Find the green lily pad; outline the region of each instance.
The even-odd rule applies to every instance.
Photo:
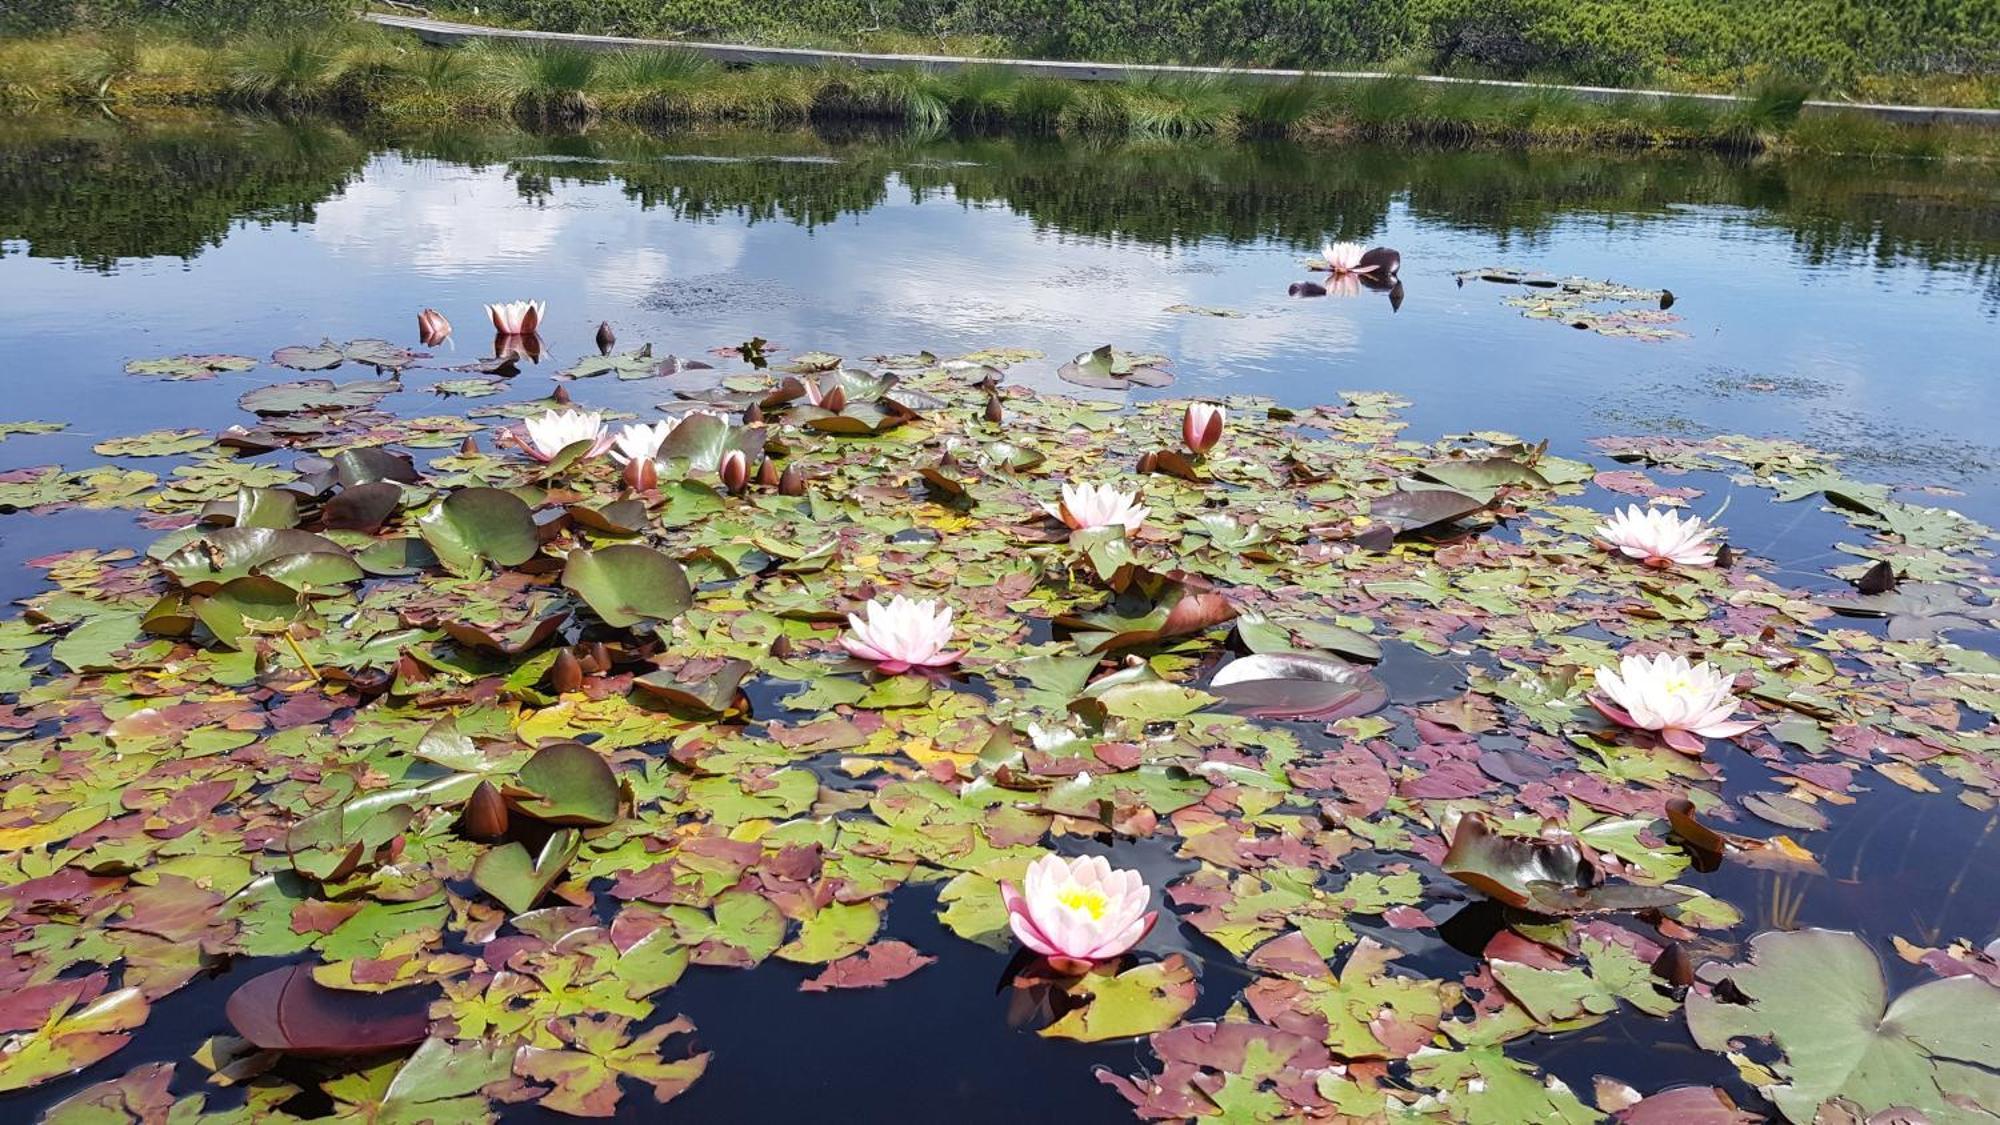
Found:
[[[1193,1006],[1198,992],[1192,972],[1178,953],[1160,962],[1141,965],[1115,975],[1097,970],[1077,978],[1066,990],[1073,997],[1089,1001],[1040,1031],[1041,1036],[1096,1042],[1147,1035],[1170,1028]]]
[[[517,798],[516,807],[522,812],[551,824],[591,826],[611,825],[618,818],[621,794],[619,782],[601,753],[577,742],[561,742],[542,747],[523,765],[516,779],[519,786],[533,795]]]
[[[475,885],[516,914],[527,913],[561,879],[568,866],[580,852],[582,840],[576,829],[563,828],[552,834],[537,855],[532,856],[522,844],[515,842],[488,849],[473,865],[472,878]]]
[[[186,354],[172,357],[127,361],[125,371],[132,374],[157,375],[173,380],[200,380],[213,379],[218,373],[247,371],[258,367],[259,361],[251,357],[223,354]]]
[[[352,382],[337,385],[328,380],[309,380],[268,385],[246,393],[237,400],[243,409],[262,415],[281,415],[323,412],[372,406],[384,397],[401,389],[401,384],[396,379]]]
[[[464,577],[483,575],[488,565],[504,567],[517,566],[533,558],[539,549],[539,536],[531,510],[525,502],[511,492],[495,488],[476,487],[457,490],[441,499],[417,521],[421,536],[447,570]]]
[[[1840,1098],[1864,1116],[1900,1108],[1922,1112],[1937,1122],[1972,1122],[1987,1116],[1970,1108],[1991,1104],[1994,1071],[2000,1068],[2000,991],[1970,975],[1929,981],[1890,999],[1881,966],[1866,942],[1850,932],[1808,930],[1763,932],[1750,941],[1747,960],[1735,965],[1708,964],[1697,975],[1711,986],[1687,997],[1687,1023],[1697,1043],[1710,1051],[1729,1051],[1733,1040],[1766,1040],[1784,1055],[1769,1067],[1776,1080],[1759,1088],[1792,1121],[1804,1125],[1823,1120],[1822,1107]],[[1715,990],[1725,980],[1731,987],[1726,995]]]
[[[643,544],[618,544],[594,550],[571,551],[562,576],[563,585],[578,595],[609,625],[625,629],[642,621],[670,621],[688,609],[694,599],[684,569],[665,554]]]

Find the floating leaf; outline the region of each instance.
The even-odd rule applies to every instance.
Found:
[[[1939,1121],[1971,1120],[1966,1107],[1982,1105],[1991,1097],[1991,1075],[2000,1063],[2000,990],[1967,976],[1927,982],[1890,999],[1880,964],[1866,943],[1850,932],[1808,930],[1760,933],[1749,942],[1747,961],[1736,965],[1706,964],[1697,975],[1710,986],[1687,997],[1687,1020],[1697,1044],[1711,1051],[1732,1050],[1731,1041],[1768,1040],[1784,1057],[1769,1066],[1775,1080],[1759,1088],[1791,1121],[1804,1125],[1823,1120],[1822,1108],[1835,1099],[1845,1099],[1862,1116],[1900,1108],[1922,1112]]]
[[[1197,990],[1193,975],[1181,955],[1175,954],[1160,962],[1141,965],[1115,975],[1097,970],[1075,979],[1067,990],[1073,997],[1088,998],[1088,1003],[1041,1030],[1040,1035],[1094,1042],[1150,1034],[1171,1027],[1195,1002]]]
[[[549,824],[587,826],[609,825],[618,818],[621,792],[618,781],[601,753],[577,742],[563,742],[542,747],[524,764],[517,778],[518,785],[530,795],[517,798],[516,808]]]
[[[132,374],[159,375],[174,380],[200,380],[213,379],[218,373],[247,371],[257,368],[259,361],[251,357],[223,354],[188,354],[156,359],[127,361],[125,371]]]
[[[1300,653],[1259,653],[1233,660],[1214,676],[1205,689],[1234,711],[1264,718],[1327,721],[1371,713],[1388,702],[1388,692],[1365,667],[1330,658]]]
[[[561,577],[564,586],[579,595],[604,622],[615,627],[628,628],[642,621],[671,621],[692,605],[692,591],[682,567],[664,554],[643,544],[618,544],[598,549],[571,551]]]
[[[1069,383],[1100,389],[1124,390],[1134,386],[1155,388],[1170,385],[1174,380],[1172,374],[1152,363],[1152,357],[1135,357],[1116,352],[1110,345],[1106,345],[1082,354],[1058,368],[1058,376]]]
[[[509,843],[492,848],[480,856],[472,868],[472,880],[480,889],[499,901],[513,914],[527,913],[558,882],[581,849],[582,837],[573,829],[563,828],[550,835],[539,853],[533,857],[521,843]]]
[[[370,993],[331,989],[314,980],[312,966],[301,964],[275,969],[246,981],[230,995],[225,1015],[235,1030],[257,1048],[311,1057],[357,1055],[402,1048],[423,1042],[429,1032],[425,997],[407,992]]]
[[[424,540],[445,567],[461,577],[482,575],[488,564],[503,567],[519,566],[539,551],[539,537],[530,508],[519,497],[510,492],[494,488],[476,487],[457,490],[442,499],[417,521]]]

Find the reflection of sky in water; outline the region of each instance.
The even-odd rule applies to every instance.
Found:
[[[95,435],[163,425],[217,425],[244,388],[276,371],[195,384],[158,384],[121,375],[124,359],[197,350],[267,354],[276,344],[377,335],[408,342],[416,309],[435,304],[459,326],[459,354],[484,350],[480,305],[489,299],[547,298],[549,361],[520,380],[521,397],[545,391],[544,375],[586,351],[599,318],[615,324],[622,344],[690,355],[759,334],[792,349],[817,348],[854,357],[927,348],[946,355],[995,344],[1043,349],[1051,359],[1015,369],[1017,381],[1048,388],[1061,358],[1102,342],[1169,355],[1183,381],[1160,394],[1260,392],[1294,404],[1326,400],[1343,388],[1393,389],[1416,401],[1410,417],[1420,434],[1494,428],[1552,438],[1574,452],[1586,436],[1639,429],[1782,434],[1897,455],[1855,471],[1887,480],[1943,480],[1991,491],[1987,420],[2000,398],[1989,386],[1996,327],[1973,278],[1905,265],[1811,263],[1792,237],[1741,208],[1701,206],[1637,215],[1577,212],[1534,234],[1493,234],[1423,217],[1399,200],[1372,239],[1403,250],[1407,303],[1394,315],[1382,295],[1293,301],[1284,287],[1306,276],[1294,246],[1202,239],[1173,248],[1066,233],[994,203],[964,203],[934,191],[921,202],[893,180],[881,205],[807,230],[787,222],[747,223],[727,214],[691,221],[633,203],[617,185],[556,181],[543,197],[526,199],[502,164],[479,168],[377,156],[359,181],[319,205],[311,225],[247,227],[196,259],[129,260],[108,276],[18,255],[0,261],[11,314],[0,330],[14,372],[10,417],[77,418],[79,401],[112,402],[115,420],[79,427]],[[1522,290],[1484,283],[1453,284],[1454,269],[1497,263],[1672,288],[1691,339],[1653,344],[1606,338],[1520,317],[1501,300]],[[581,402],[648,411],[667,386],[599,380],[574,388]],[[64,439],[37,450],[9,444],[6,464],[45,462]],[[1236,309],[1235,320],[1163,311],[1175,304]],[[412,373],[403,410],[417,409],[432,374]],[[1953,477],[1920,465],[1941,458],[1974,475]],[[1985,494],[1963,503],[1974,514],[1997,515]]]

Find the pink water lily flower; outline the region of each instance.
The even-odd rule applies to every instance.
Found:
[[[1012,931],[1027,948],[1047,958],[1061,972],[1082,973],[1094,963],[1118,958],[1143,939],[1157,921],[1157,911],[1147,911],[1151,892],[1137,871],[1113,869],[1102,856],[1067,858],[1047,854],[1030,865],[1021,890],[1006,882],[1000,884]]]
[[[857,658],[875,662],[878,670],[888,674],[899,674],[914,667],[941,667],[954,663],[964,655],[963,650],[948,650],[953,636],[952,609],[934,600],[913,600],[898,594],[886,603],[879,600],[868,602],[862,614],[848,614],[849,629],[839,640],[844,649]]]
[[[536,334],[545,313],[545,301],[523,301],[489,304],[485,306],[496,332],[510,336],[524,336]]]
[[[1757,728],[1758,722],[1730,719],[1737,707],[1732,679],[1706,662],[1693,664],[1677,654],[1662,654],[1654,657],[1624,656],[1617,670],[1601,666],[1594,675],[1601,694],[1588,697],[1593,706],[1608,718],[1623,726],[1656,732],[1667,745],[1686,754],[1701,754],[1706,738],[1731,738]]]
[[[436,347],[451,335],[452,328],[448,320],[435,308],[425,308],[420,312],[418,320],[420,338],[425,347]]]
[[[612,446],[615,438],[605,427],[600,413],[574,410],[550,411],[524,421],[522,434],[517,435],[517,442],[528,456],[542,463],[552,462],[564,449],[578,442],[587,441],[592,443],[579,460],[587,460],[600,456]]]
[[[1322,248],[1322,255],[1329,272],[1336,275],[1350,274],[1359,275],[1374,272],[1375,265],[1363,265],[1362,260],[1367,251],[1361,244],[1352,242],[1324,242]]]
[[[1064,484],[1059,505],[1044,504],[1046,510],[1073,530],[1090,530],[1121,525],[1127,532],[1137,532],[1150,509],[1137,504],[1138,494],[1117,489],[1110,485]]]
[[[1188,404],[1184,414],[1182,433],[1184,444],[1193,453],[1202,455],[1219,443],[1226,423],[1226,409],[1219,405],[1200,402]]]
[[[1717,548],[1712,542],[1718,530],[1692,514],[1685,517],[1666,509],[1632,505],[1615,513],[1596,529],[1596,535],[1613,549],[1650,567],[1662,569],[1675,565],[1690,567],[1711,567],[1717,562]]]

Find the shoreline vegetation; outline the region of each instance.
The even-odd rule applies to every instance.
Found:
[[[1513,147],[1650,148],[1985,160],[2000,158],[2000,134],[1963,126],[1894,124],[1856,114],[1798,112],[1815,88],[1796,81],[1764,80],[1733,107],[1686,100],[1591,103],[1555,90],[1509,95],[1478,88],[1439,88],[1401,77],[1370,81],[1309,80],[1279,85],[1212,79],[1148,78],[1125,82],[1078,82],[976,68],[949,74],[914,69],[868,73],[851,67],[726,66],[683,50],[647,49],[602,53],[557,45],[472,44],[448,48],[426,46],[409,35],[349,20],[212,40],[157,21],[0,38],[0,106],[12,111],[84,106],[115,110],[160,106],[206,106],[377,117],[406,123],[504,117],[535,126],[574,128],[602,119],[644,124],[733,123],[780,125],[841,120],[898,124],[917,132],[999,132],[1100,137],[1349,140]]]

